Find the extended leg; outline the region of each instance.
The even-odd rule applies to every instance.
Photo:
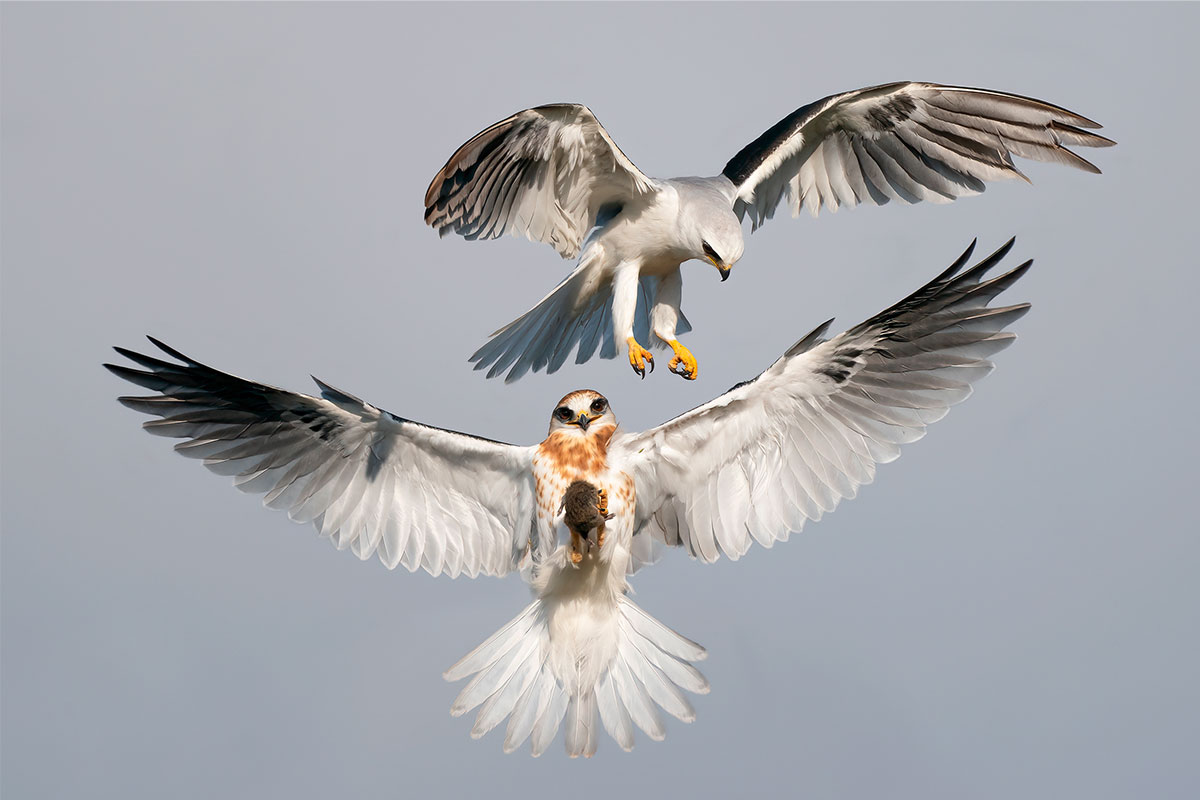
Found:
[[[633,335],[633,324],[636,311],[640,264],[636,262],[623,262],[617,267],[613,280],[613,296],[612,313],[614,340],[626,342],[630,364],[634,371],[641,377],[645,377],[647,364],[652,372],[654,366],[653,355],[636,340]]]
[[[669,370],[689,380],[695,380],[698,375],[698,364],[691,352],[676,339],[676,328],[679,320],[682,288],[682,281],[679,269],[677,269],[660,280],[654,306],[651,312],[651,323],[654,334],[672,348],[674,357],[669,364]]]

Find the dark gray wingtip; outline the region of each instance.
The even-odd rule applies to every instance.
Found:
[[[148,374],[123,365],[117,365],[105,362],[101,365],[112,374],[124,380],[136,383],[135,376],[143,376]]]
[[[177,369],[180,365],[150,356],[119,346],[113,346],[114,351],[140,366],[153,370],[168,369]]]
[[[835,318],[830,318],[792,345],[784,354],[785,357],[792,357],[807,351],[818,344],[833,322]]]
[[[960,256],[948,267],[925,286],[926,289],[948,280],[958,273],[969,261],[977,244],[978,240],[976,236],[969,244]]]
[[[147,339],[159,349],[176,359],[192,366],[202,366],[200,363],[190,358],[161,341],[153,336],[147,335]]]
[[[1013,236],[995,251],[970,269],[957,276],[947,285],[954,286],[960,286],[980,281],[984,275],[1000,263],[1008,255],[1015,243],[1017,237]]]
[[[978,240],[975,236],[963,252],[939,278],[948,277],[958,272],[964,265],[968,263],[976,247]]]
[[[334,402],[346,402],[366,405],[362,399],[355,396],[330,385],[312,375],[309,376],[319,388],[323,398]]]

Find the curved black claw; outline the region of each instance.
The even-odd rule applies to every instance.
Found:
[[[647,371],[645,366],[640,367],[635,365],[631,365],[634,372],[642,379],[646,378]],[[648,354],[644,358],[645,364],[649,366],[649,371],[651,374],[654,370],[654,360],[652,356]]]

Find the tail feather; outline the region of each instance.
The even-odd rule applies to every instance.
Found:
[[[575,270],[531,309],[493,334],[470,358],[477,370],[488,369],[487,378],[495,377],[507,371],[504,382],[511,383],[531,370],[554,372],[564,363],[572,348],[579,342],[595,342],[599,336],[606,304],[611,304],[611,286],[607,284],[589,290],[592,267],[591,262],[582,262]]]
[[[648,615],[626,597],[620,597],[614,610],[616,644],[598,678],[579,686],[579,676],[556,675],[554,663],[576,663],[573,658],[551,660],[550,626],[545,604],[539,599],[444,674],[451,681],[474,675],[452,705],[452,714],[458,716],[480,705],[471,736],[479,738],[508,717],[503,751],[512,752],[528,739],[535,757],[545,751],[562,725],[567,755],[591,757],[597,749],[601,725],[625,751],[634,747],[634,724],[654,740],[664,739],[666,729],[659,707],[683,722],[692,722],[696,713],[683,691],[706,694],[710,685],[690,662],[704,658],[705,650]]]
[[[478,672],[494,662],[518,642],[537,624],[540,611],[539,604],[535,602],[527,606],[525,610],[450,668],[442,675],[446,681],[455,682]]]
[[[536,723],[531,735],[531,754],[535,757],[540,756],[547,748],[554,737],[567,708],[568,696],[562,689],[561,683],[557,683],[554,691],[551,691],[546,707],[540,712]]]
[[[623,750],[630,751],[634,745],[633,723],[629,712],[615,687],[611,669],[601,679],[596,687],[597,705],[605,728]]]
[[[451,710],[452,715],[459,716],[492,699],[503,690],[515,673],[522,667],[539,643],[537,638],[531,636],[518,641],[513,646],[498,656],[496,660],[475,675],[458,696]]]
[[[602,340],[611,340],[611,301],[601,305],[599,309],[589,317],[587,326],[580,330],[580,339],[575,360],[575,364],[582,364],[591,358],[596,351]],[[605,330],[610,331],[606,336]]]
[[[610,668],[614,677],[616,688],[631,716],[633,722],[654,741],[662,741],[665,737],[665,727],[661,716],[645,689],[637,680],[623,658],[617,657]]]
[[[567,753],[573,758],[582,755],[590,758],[595,753],[598,742],[598,721],[596,717],[596,697],[594,689],[585,693],[572,696],[568,704],[564,724],[564,736]]]
[[[682,661],[699,661],[707,658],[707,653],[702,646],[667,627],[624,597],[622,620],[649,642],[664,653]]]
[[[619,655],[628,667],[634,677],[642,686],[652,700],[673,716],[682,721],[691,723],[695,718],[695,711],[680,689],[664,675],[643,652],[637,649],[630,639],[624,639],[619,648]]]
[[[548,666],[543,662],[533,680],[518,701],[514,710],[510,717],[503,748],[505,753],[512,753],[530,736],[536,723],[548,705],[555,688],[556,681]]]
[[[540,643],[531,636],[526,646],[522,647],[514,660],[515,665],[501,684],[482,705],[471,733],[473,738],[480,738],[506,718],[514,711],[517,702],[540,671],[542,664],[531,656]]]
[[[592,278],[589,265],[581,262],[580,266],[531,309],[493,334],[470,358],[476,370],[488,369],[487,377],[492,378],[506,372],[505,383],[511,383],[530,371],[554,373],[564,364],[572,351],[576,351],[575,364],[583,363],[591,358],[599,346],[599,357],[606,359],[616,358],[620,350],[612,331],[612,302],[611,283],[604,282],[592,289],[590,295],[582,296]],[[642,276],[639,280],[637,303],[634,319],[634,334],[638,341],[659,349],[667,347],[650,329],[650,312],[656,302],[658,277]],[[687,320],[680,311],[675,333],[682,334],[692,330]]]

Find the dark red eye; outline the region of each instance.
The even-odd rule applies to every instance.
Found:
[[[554,415],[559,419],[563,421],[569,421],[573,416],[572,412],[569,408],[564,406],[565,407],[560,407],[555,410]]]
[[[590,410],[595,414],[603,414],[607,406],[607,402],[602,398],[593,401],[590,406]]]

